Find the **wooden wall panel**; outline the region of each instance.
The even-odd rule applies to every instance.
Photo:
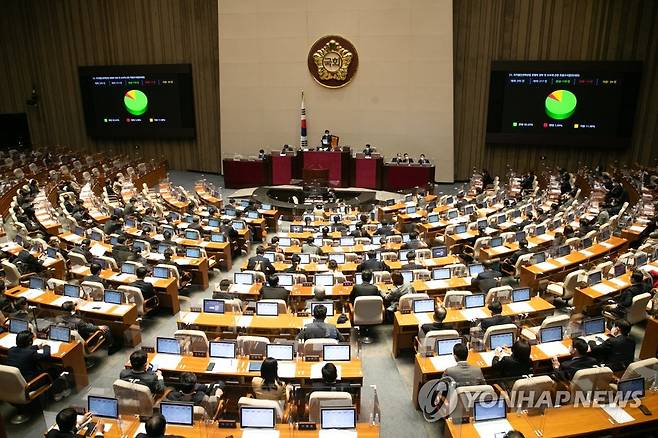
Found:
[[[0,17],[0,76],[4,85],[0,88],[0,112],[28,112],[33,143],[43,145],[60,144],[91,151],[109,150],[142,155],[148,157],[165,157],[173,168],[212,171],[220,171],[219,97],[217,0],[4,0]],[[78,65],[131,64],[147,64],[152,63],[192,63],[197,135],[195,140],[149,140],[119,141],[93,140],[86,135],[77,72]],[[25,103],[33,83],[41,96],[38,108],[26,108]]]
[[[521,171],[536,167],[541,157],[546,157],[546,163],[574,169],[580,163],[594,164],[618,162],[623,163],[655,163],[658,158],[658,2],[647,0],[454,0],[453,14],[454,22],[455,143],[455,179],[469,178],[473,167],[485,167],[502,176],[508,166]],[[632,147],[626,149],[602,150],[591,148],[555,147],[524,145],[485,145],[490,64],[492,60],[638,60],[644,61],[643,80],[638,107]]]

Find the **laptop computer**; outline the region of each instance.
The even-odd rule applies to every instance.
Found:
[[[320,430],[329,429],[341,429],[343,430],[356,428],[357,416],[356,409],[353,407],[337,407],[333,408],[320,408]]]
[[[562,326],[552,326],[554,327],[541,328],[539,333],[540,343],[555,342],[562,341],[563,337],[563,330]]]
[[[28,321],[20,319],[11,318],[10,320],[9,318],[9,332],[15,334],[17,334],[23,331],[28,330],[29,330],[29,325]]]
[[[475,401],[473,404],[473,420],[476,422],[506,419],[506,407],[505,400],[501,397],[496,402],[490,401]]]
[[[153,270],[153,277],[157,278],[161,278],[164,279],[169,278],[169,271],[170,270],[165,267],[160,267],[156,266]]]
[[[238,273],[234,273],[234,284],[238,284],[251,285],[254,283],[254,278],[253,273],[236,272]]]
[[[442,356],[453,355],[453,349],[455,345],[463,343],[463,340],[460,338],[452,338],[450,339],[440,339],[436,341],[435,347],[435,351],[437,355]]]
[[[475,278],[479,273],[484,272],[485,269],[483,264],[477,263],[476,264],[472,264],[468,265],[469,276]]]
[[[66,342],[70,342],[71,338],[71,331],[69,327],[61,326],[51,325],[49,329],[49,339],[55,341]]]
[[[115,398],[90,395],[89,394],[87,402],[87,409],[93,416],[98,417],[116,419],[118,418],[118,400]]]
[[[531,291],[529,287],[523,287],[521,288],[516,288],[512,290],[512,302],[520,302],[529,301],[531,298]]]
[[[278,303],[274,302],[267,302],[257,301],[256,304],[256,315],[261,316],[278,316]]]
[[[203,312],[208,313],[223,314],[225,311],[225,303],[223,300],[211,299],[203,299]]]
[[[157,337],[156,340],[156,352],[159,354],[170,354],[181,355],[181,349],[179,341],[175,338]]]
[[[270,357],[280,361],[290,361],[294,360],[294,344],[266,344],[266,357]]]
[[[600,271],[595,271],[590,273],[589,273],[587,278],[589,287],[590,286],[594,286],[602,281],[602,272]]]
[[[417,299],[412,301],[413,307],[413,313],[433,313],[435,309],[435,303],[434,299]]]
[[[432,280],[443,280],[450,279],[451,277],[451,272],[450,268],[438,268],[432,270]]]
[[[186,257],[191,258],[201,258],[201,252],[200,248],[187,248],[186,251]]]
[[[45,290],[45,280],[39,277],[30,277],[29,279],[29,283],[28,288],[31,289]]]
[[[314,284],[318,286],[333,286],[334,284],[335,279],[333,275],[334,274],[316,274],[314,278]]]
[[[223,358],[232,359],[236,358],[236,342],[218,341],[209,341],[209,356],[213,358]]]
[[[474,294],[472,295],[466,295],[464,298],[464,306],[466,309],[483,307],[485,304],[485,294]]]
[[[192,403],[166,402],[164,401],[160,403],[160,412],[166,420],[167,424],[177,425],[192,426],[193,424],[193,412],[194,404]]]
[[[274,429],[276,424],[276,413],[275,408],[273,408],[242,406],[240,409],[240,427],[243,429]]]
[[[489,337],[490,349],[494,350],[498,347],[511,347],[514,342],[514,332],[506,332],[504,333],[500,333],[494,334]]]
[[[335,361],[350,361],[351,357],[351,346],[348,344],[324,344],[323,347],[323,360],[332,362]]]
[[[77,285],[69,284],[65,284],[64,287],[63,294],[64,296],[77,299],[78,298],[80,298],[80,287]]]
[[[325,307],[327,312],[325,315],[329,317],[334,316],[334,303],[316,302],[312,302],[311,300],[310,305],[310,312],[312,316],[314,312],[314,310],[317,306],[321,305]]]
[[[645,377],[636,377],[638,378],[627,379],[618,381],[617,390],[620,400],[627,401],[631,399],[643,398],[645,395]]]
[[[122,292],[115,290],[104,290],[103,297],[103,301],[106,303],[114,304],[118,305],[122,304],[123,295]]]
[[[136,269],[136,265],[131,263],[123,263],[121,266],[121,272],[122,274],[126,274],[135,275]]]

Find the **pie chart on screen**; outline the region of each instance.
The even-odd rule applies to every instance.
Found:
[[[547,115],[553,119],[558,120],[563,120],[569,118],[575,111],[577,103],[577,98],[571,91],[565,90],[555,90],[546,97],[545,104],[545,110]]]
[[[126,92],[124,96],[124,104],[127,111],[131,114],[137,116],[144,114],[148,108],[148,98],[143,92],[139,90],[134,89]]]

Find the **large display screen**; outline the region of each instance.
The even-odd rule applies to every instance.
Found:
[[[503,61],[493,62],[491,74],[486,141],[492,143],[548,144],[580,146],[611,146],[622,147],[630,144],[632,134],[641,75],[641,62],[631,62]]]
[[[100,138],[191,138],[195,136],[194,102],[191,69],[190,64],[164,64],[158,65],[96,66],[79,67],[80,86],[87,132],[91,137]]]

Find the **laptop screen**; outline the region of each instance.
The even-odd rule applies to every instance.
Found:
[[[451,277],[451,272],[450,268],[440,268],[432,270],[432,279],[435,280],[443,280],[450,279]]]
[[[196,230],[186,230],[185,233],[185,238],[189,240],[198,240],[199,238],[199,232]]]
[[[300,264],[309,264],[311,260],[310,255],[311,254],[305,253],[298,253],[300,254],[296,254],[300,257]]]
[[[520,231],[515,233],[515,239],[518,243],[526,238],[526,234],[525,231]]]
[[[286,287],[293,286],[294,283],[292,274],[277,274],[277,276],[279,280],[279,285],[283,287]]]
[[[563,337],[563,332],[561,326],[556,326],[552,327],[544,328],[540,329],[540,342],[542,343],[551,342],[562,341]]]
[[[236,221],[231,223],[231,225],[233,229],[237,231],[245,229],[245,223],[241,221]]]
[[[325,307],[327,312],[327,316],[330,317],[330,316],[334,316],[334,304],[332,303],[327,303],[321,302],[323,303],[315,302],[311,302],[310,305],[310,311],[311,315],[313,315],[315,307],[319,305],[321,305]]]
[[[284,247],[290,247],[291,245],[291,238],[287,237],[280,237],[279,240],[279,246]]]
[[[407,261],[408,259],[407,255],[409,251],[407,250],[401,250],[400,252],[399,250],[398,257],[399,261]]]
[[[464,213],[465,215],[469,215],[473,213],[475,211],[475,207],[472,205],[468,205],[464,207]]]
[[[291,225],[290,228],[290,232],[293,233],[299,233],[303,232],[303,225]]]
[[[605,333],[605,318],[593,318],[588,320],[583,321],[583,332],[585,336]]]
[[[46,250],[47,257],[52,258],[57,258],[57,251],[55,248],[49,247]]]
[[[215,228],[217,228],[220,226],[220,222],[218,219],[214,218],[209,218],[208,221],[208,226]]]
[[[569,255],[571,251],[571,247],[568,245],[563,245],[559,247],[557,251],[557,256],[559,257],[563,257]]]
[[[131,228],[135,227],[135,220],[131,219],[125,219],[124,223],[126,228]]]
[[[259,218],[259,213],[256,211],[250,211],[247,213],[247,217],[251,219],[255,219]]]
[[[461,224],[463,225],[458,225],[454,227],[454,234],[460,234],[465,233],[467,228],[466,225]]]
[[[340,240],[340,246],[354,246],[355,244],[355,238],[350,236],[346,237],[341,237]]]
[[[213,341],[209,341],[209,356],[216,358],[227,358],[234,359],[236,356],[236,342]]]
[[[485,402],[475,401],[473,404],[473,415],[474,421],[482,421],[502,419],[506,418],[506,406],[504,398],[499,398],[495,403],[491,401],[483,401]]]
[[[436,341],[435,350],[438,356],[442,356],[449,355],[453,354],[453,349],[455,345],[463,343],[461,338],[454,338],[452,339],[440,339]]]
[[[443,246],[439,246],[437,247],[433,247],[432,250],[432,257],[435,258],[445,257],[447,254],[447,247]]]
[[[125,274],[129,274],[134,275],[136,271],[136,265],[135,265],[131,263],[125,263],[121,265],[121,273]]]
[[[240,424],[241,428],[263,428],[274,429],[276,422],[276,415],[275,408],[250,407],[242,406],[240,409]]]
[[[290,344],[266,344],[266,356],[273,358],[280,361],[292,361],[294,358],[294,345]]]
[[[157,337],[156,342],[156,352],[159,353],[173,354],[180,355],[180,344],[178,340],[174,338]]]
[[[335,345],[325,344],[323,347],[323,361],[349,361],[351,357],[351,350],[349,344],[339,344]]]
[[[264,252],[263,256],[271,262],[269,263],[274,263],[276,259],[276,256],[274,252],[271,252],[267,251],[269,252]]]
[[[322,247],[323,245],[323,238],[321,237],[317,237],[313,239],[313,244],[318,247]]]
[[[545,234],[546,232],[546,227],[542,225],[535,228],[535,236],[539,236]]]
[[[264,302],[260,301],[256,303],[256,314],[259,316],[278,316],[278,303],[274,302]]]
[[[258,372],[260,371],[262,366],[262,362],[256,361],[250,361],[248,367],[248,371],[251,372]]]
[[[239,273],[234,273],[234,283],[237,284],[241,284],[250,285],[254,283],[254,281],[253,274],[251,273],[237,272]]]
[[[502,246],[503,242],[503,241],[502,237],[493,237],[495,238],[491,238],[489,245],[491,247],[495,247]]]
[[[586,238],[583,238],[581,241],[581,245],[583,249],[585,249],[591,247],[593,242],[592,243],[592,238],[588,238],[590,237]]]
[[[28,321],[19,319],[15,319],[13,318],[9,320],[9,332],[12,333],[17,334],[21,332],[29,329],[29,325]]]
[[[270,210],[272,209],[272,205],[270,204],[262,204],[261,206],[261,210]]]
[[[514,340],[514,333],[510,332],[505,333],[501,333],[490,335],[490,349],[493,350],[499,347],[512,347]]]
[[[356,420],[357,416],[356,409],[352,407],[353,408],[322,408],[320,411],[321,416],[320,421],[320,429],[356,429]]]
[[[319,274],[315,275],[314,280],[315,285],[322,286],[333,286],[334,284],[334,278],[333,274]]]
[[[435,301],[432,299],[418,299],[413,301],[413,313],[429,313],[434,312],[434,307]]]
[[[428,215],[427,220],[428,223],[435,223],[439,222],[440,218],[438,214],[430,214],[432,215]]]
[[[588,282],[589,286],[592,286],[597,284],[601,282],[602,280],[602,272],[600,271],[595,271],[589,274],[588,275]]]
[[[194,405],[191,403],[183,403],[161,402],[160,405],[160,411],[168,424],[184,425],[191,426],[193,425],[193,409]]]
[[[626,401],[632,398],[641,398],[645,396],[645,381],[644,377],[638,377],[632,379],[620,380],[618,383],[618,392],[621,399]]]
[[[225,242],[225,236],[222,234],[218,233],[214,233],[212,234],[211,235],[211,240],[212,242],[221,243]]]
[[[622,263],[619,263],[614,266],[614,276],[617,277],[621,276],[622,275],[626,272],[626,265]]]
[[[63,342],[70,342],[70,330],[68,327],[51,325],[49,329],[49,339],[51,340]]]
[[[356,285],[362,284],[363,283],[362,274],[360,273],[355,273],[354,280],[355,280],[354,283]]]
[[[415,206],[408,206],[406,209],[406,214],[415,214],[417,210],[417,207]]]
[[[153,277],[158,278],[169,278],[169,271],[170,270],[165,267],[159,267],[155,266],[153,272]]]
[[[104,302],[107,303],[119,305],[122,303],[122,293],[118,291],[114,290],[105,290],[104,293]]]
[[[186,257],[191,258],[200,258],[201,256],[201,250],[198,248],[187,248],[186,251]]]
[[[400,271],[401,274],[405,283],[409,283],[413,282],[413,272],[409,270],[403,270],[405,271]]]
[[[640,267],[646,265],[648,260],[648,257],[646,253],[636,253],[634,257],[634,266],[636,267]]]
[[[333,260],[337,262],[336,263],[340,264],[344,264],[345,262],[346,257],[344,253],[331,253],[333,254],[329,254],[329,260]]]
[[[485,265],[477,263],[479,264],[472,264],[468,265],[469,275],[469,276],[474,277],[476,277],[479,273],[484,272],[484,266]]]
[[[526,301],[530,300],[530,294],[531,296],[530,288],[526,287],[522,288],[513,289],[512,294],[512,301],[515,302],[519,302]]]
[[[483,307],[485,303],[485,295],[483,294],[475,294],[471,295],[466,295],[464,299],[464,307],[468,309],[471,308]]]
[[[68,297],[73,298],[79,298],[80,296],[80,287],[76,285],[70,284],[65,284],[63,294]]]
[[[223,300],[209,299],[203,299],[203,312],[207,313],[211,313],[222,314],[225,312],[225,304]]]
[[[39,277],[30,277],[29,280],[29,289],[35,289],[44,290],[45,288],[45,280]]]
[[[88,412],[97,417],[110,418],[114,419],[118,418],[118,400],[115,398],[104,397],[89,395],[88,398]]]
[[[536,253],[533,257],[533,264],[537,264],[545,262],[546,258],[546,256],[544,252],[538,252],[540,253]]]
[[[231,208],[227,208],[224,213],[226,217],[227,216],[232,217],[236,217],[237,215],[236,210]]]

